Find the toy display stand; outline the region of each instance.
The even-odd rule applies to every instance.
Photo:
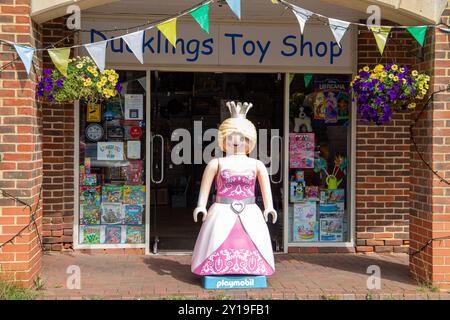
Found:
[[[204,289],[211,290],[241,289],[256,289],[267,288],[267,276],[253,276],[237,275],[235,276],[204,276],[202,279]]]

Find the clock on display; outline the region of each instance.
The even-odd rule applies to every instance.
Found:
[[[100,140],[103,136],[104,134],[104,130],[102,126],[99,124],[95,123],[87,126],[85,132],[87,140],[88,139],[91,141],[96,142]]]

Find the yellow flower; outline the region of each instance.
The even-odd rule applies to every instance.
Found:
[[[115,81],[115,77],[112,75],[111,74],[108,78],[109,81],[111,82]]]
[[[79,65],[78,63],[76,67],[79,69],[83,68],[83,64],[81,62]]]
[[[417,77],[418,75],[418,71],[417,70],[413,70],[412,72],[412,76]]]
[[[383,78],[387,77],[387,72],[383,71],[381,74],[381,75]]]
[[[393,71],[397,71],[398,70],[398,66],[395,64],[391,66],[391,68]]]
[[[422,90],[422,94],[425,95],[427,94],[427,90],[423,89]]]
[[[420,84],[419,85],[419,89],[423,90],[422,89],[424,88],[422,83]]]
[[[106,78],[108,77],[103,76],[101,79],[102,82],[105,83],[106,83],[108,79]]]
[[[407,83],[406,79],[402,79],[402,83],[405,84]]]
[[[362,69],[366,72],[369,72],[370,68],[367,66],[366,66]]]
[[[87,87],[92,85],[92,82],[86,82],[88,81],[84,82],[84,86]]]
[[[389,78],[392,79],[394,78],[394,75],[393,74],[389,74]]]
[[[399,80],[399,77],[398,76],[394,76],[393,80],[396,82],[400,81]]]
[[[416,108],[416,103],[410,103],[408,106],[409,109],[413,109]]]
[[[384,66],[380,64],[379,64],[374,68],[374,72],[379,73],[383,71]]]
[[[426,87],[424,88],[428,90],[429,89],[429,85],[427,84],[426,83],[424,87]]]
[[[400,72],[403,73],[405,72],[405,69],[404,68],[400,68]]]

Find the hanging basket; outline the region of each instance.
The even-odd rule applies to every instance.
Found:
[[[107,100],[117,96],[121,93],[122,88],[118,81],[119,76],[115,70],[105,70],[101,72],[93,61],[88,57],[78,57],[70,60],[67,69],[67,78],[58,70],[45,69],[43,76],[37,86],[37,94],[39,99],[44,102],[66,103],[80,100],[90,104],[95,104],[101,101]]]
[[[357,109],[360,119],[366,122],[372,122],[379,126],[391,121],[394,111],[402,111],[408,109],[415,109],[417,101],[423,100],[428,93],[430,77],[415,70],[410,72],[408,67],[402,67],[394,63],[385,66],[380,64],[372,69],[367,66],[360,70],[358,74],[351,83],[351,87],[354,93],[354,98],[357,102]]]

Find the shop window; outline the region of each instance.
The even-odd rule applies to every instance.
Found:
[[[289,110],[289,170],[289,201],[288,210],[289,222],[288,239],[291,244],[299,244],[311,242],[326,243],[346,242],[350,241],[350,214],[349,201],[350,183],[349,172],[350,146],[350,110],[351,102],[349,92],[350,75],[291,74],[289,80],[290,93]]]
[[[119,78],[123,88],[122,95],[101,104],[92,105],[80,104],[79,125],[79,207],[78,244],[94,246],[98,245],[119,247],[124,246],[140,246],[145,244],[146,194],[145,176],[146,158],[146,122],[146,72],[120,71]]]

